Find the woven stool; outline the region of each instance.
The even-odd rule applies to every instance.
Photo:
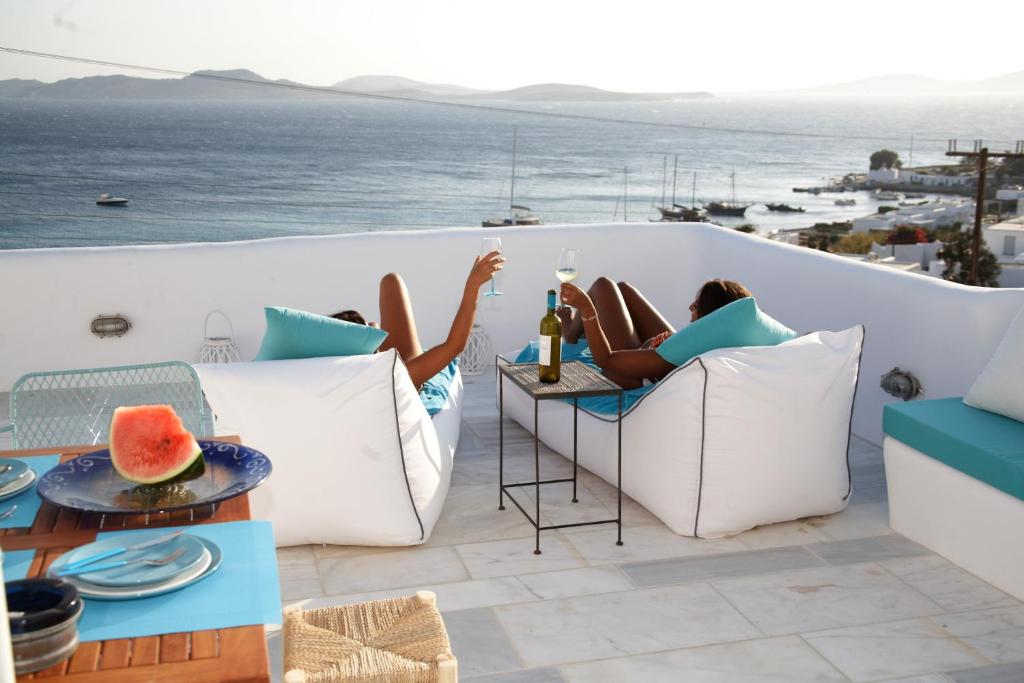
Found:
[[[363,681],[403,683],[457,683],[457,666],[443,621],[436,607],[436,596],[433,592],[420,591],[415,596],[303,611],[297,607],[286,610],[284,627],[285,683],[315,683],[341,681]]]

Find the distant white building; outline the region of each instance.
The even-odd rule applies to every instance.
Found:
[[[867,180],[872,183],[895,183],[900,181],[900,170],[897,168],[887,168],[883,167],[878,169],[872,169],[868,171]]]
[[[996,199],[1001,202],[1001,208],[1004,213],[1012,213],[1020,216],[1024,216],[1024,187],[1020,186],[1010,186],[999,189],[996,194]]]
[[[983,228],[983,237],[988,247],[997,258],[1001,264],[1024,263],[1024,218],[1016,218]]]
[[[912,170],[902,172],[900,178],[901,182],[928,187],[965,187],[973,185],[975,181],[975,174],[953,175],[951,176],[938,173],[923,173]]]
[[[974,201],[937,201],[917,206],[902,207],[894,211],[857,218],[852,221],[852,232],[868,232],[874,230],[893,230],[902,226],[927,228],[931,229],[951,227],[958,222],[967,223],[973,221],[975,209]]]

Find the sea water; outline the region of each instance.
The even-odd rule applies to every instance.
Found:
[[[517,128],[515,203],[527,205],[548,224],[647,220],[658,216],[653,206],[671,202],[673,157],[679,155],[676,202],[690,204],[693,172],[697,173],[696,200],[730,199],[730,175],[734,170],[737,200],[755,203],[744,219],[721,219],[729,223],[752,222],[763,232],[867,215],[877,204],[865,194],[793,194],[792,187],[822,185],[829,178],[866,170],[869,154],[883,147],[895,149],[908,162],[913,135],[913,164],[945,163],[946,138],[959,137],[967,147],[979,137],[1002,149],[1024,135],[1024,96],[964,96],[944,99],[720,97],[669,102],[581,103],[493,103],[544,112],[691,126],[686,129],[324,96],[324,100],[217,102],[0,100],[0,245],[2,249],[234,240],[277,236],[479,225],[483,218],[508,215],[513,128]],[[806,206],[806,214],[769,214],[764,201]],[[103,192],[130,199],[127,207],[98,207],[94,200]],[[836,197],[856,197],[854,207],[835,207]],[[667,183],[662,180],[667,155]]]

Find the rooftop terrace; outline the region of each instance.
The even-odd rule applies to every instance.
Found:
[[[496,510],[498,420],[491,374],[468,380],[461,435],[450,489],[440,521],[426,544],[414,547],[301,546],[277,550],[284,603],[322,606],[430,589],[437,592],[464,680],[485,682],[608,681],[902,681],[912,683],[1024,680],[1024,604],[890,530],[881,448],[881,406],[893,400],[878,388],[878,376],[898,364],[921,378],[927,397],[962,396],[987,360],[1024,299],[1024,290],[979,290],[856,262],[707,225],[622,224],[357,235],[166,247],[0,252],[0,290],[20,293],[9,301],[9,327],[0,334],[0,387],[27,371],[196,357],[206,312],[217,307],[230,314],[244,359],[253,356],[262,330],[262,305],[285,305],[323,312],[349,306],[373,312],[375,282],[385,270],[401,271],[409,283],[424,343],[439,339],[447,326],[462,279],[483,234],[502,236],[510,264],[501,286],[506,295],[482,305],[480,314],[497,351],[508,351],[531,337],[560,247],[581,248],[583,282],[603,273],[637,283],[672,320],[681,320],[697,284],[713,276],[744,281],[768,312],[800,331],[866,326],[867,333],[853,423],[851,504],[842,513],[753,529],[732,538],[708,540],[677,536],[637,503],[624,500],[624,546],[615,547],[613,527],[544,532],[541,556],[532,554],[533,527],[513,508]],[[555,487],[546,488],[542,516],[556,523],[613,516],[614,488],[581,470],[582,493],[576,506]],[[532,476],[533,439],[510,419],[505,426],[507,478],[524,481]],[[87,332],[94,315],[117,312],[131,318],[135,328],[123,338],[98,340]],[[541,445],[541,474],[565,477],[572,463]],[[268,632],[274,671],[280,671],[281,633]],[[643,453],[626,453],[624,466],[640,466]]]
[[[513,506],[497,511],[497,421],[493,376],[468,381],[461,437],[450,491],[441,519],[426,545],[409,548],[310,546],[278,549],[284,603],[318,607],[411,593],[419,588],[435,591],[459,660],[461,679],[481,682],[628,681],[903,681],[918,683],[1024,680],[1024,604],[888,529],[885,481],[880,448],[856,438],[850,452],[855,491],[850,506],[839,514],[758,528],[731,538],[707,540],[677,536],[636,503],[624,500],[624,546],[616,547],[614,527],[543,532],[541,556],[533,555],[533,529]],[[615,488],[583,471],[579,504],[571,505],[569,489],[545,491],[541,515],[554,523],[614,517]],[[533,437],[514,422],[506,420],[506,476],[529,479],[533,468]],[[541,445],[541,472],[546,477],[571,476],[571,462]],[[281,635],[268,634],[274,667],[280,669]],[[626,466],[635,466],[642,454],[633,454]]]

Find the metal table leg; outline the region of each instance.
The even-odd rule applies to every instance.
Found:
[[[577,492],[577,449],[578,417],[578,399],[574,397],[573,402],[574,407],[573,438],[573,490],[572,503],[578,503]]]
[[[539,442],[538,419],[538,412],[539,402],[535,397],[534,422],[535,462],[535,480],[536,508],[535,527],[536,541],[534,554],[538,555],[542,553],[539,547],[540,529],[540,485],[539,462]]]
[[[503,373],[497,371],[499,387],[499,503],[498,510],[504,510],[503,497],[504,493],[503,488],[503,383]]]
[[[622,417],[623,395],[620,391],[618,395],[618,477],[617,481],[618,497],[618,512],[617,516],[618,538],[616,545],[620,546],[623,545],[622,536],[622,488],[621,484],[622,474]]]

